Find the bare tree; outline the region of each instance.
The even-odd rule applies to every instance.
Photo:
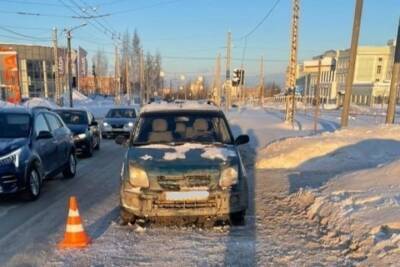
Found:
[[[132,68],[131,68],[133,87],[133,93],[139,95],[140,89],[140,58],[141,50],[142,50],[140,38],[136,29],[135,29],[132,40],[131,59],[131,64]]]
[[[97,50],[97,51],[93,57],[92,60],[92,64],[94,67],[96,71],[96,75],[99,76],[106,76],[109,74],[108,65],[108,59],[104,50]]]

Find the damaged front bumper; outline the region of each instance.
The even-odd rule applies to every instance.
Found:
[[[226,218],[230,214],[246,210],[247,208],[247,196],[240,192],[236,192],[229,190],[222,190],[210,191],[207,198],[194,200],[168,200],[166,196],[168,192],[141,191],[140,189],[136,188],[121,186],[121,205],[124,210],[138,217],[144,218],[161,217],[201,217],[203,216],[217,218]]]

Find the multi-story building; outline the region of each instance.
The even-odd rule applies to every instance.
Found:
[[[0,84],[1,92],[0,96],[6,100],[18,102],[23,98],[34,97],[55,98],[55,69],[53,48],[44,46],[13,44],[0,44]],[[79,49],[79,52],[75,50],[72,51],[72,76],[75,77],[78,69],[81,76],[87,73],[86,53],[83,49]],[[66,57],[67,53],[65,48],[58,48],[60,81],[61,90],[66,88],[66,79],[65,75],[66,65]]]
[[[354,79],[352,93],[352,102],[359,104],[373,104],[377,98],[384,98],[388,96],[390,87],[390,82],[394,56],[395,45],[394,41],[389,41],[386,46],[362,46],[358,47],[355,68]],[[349,65],[349,49],[338,51],[337,68],[337,82],[339,95],[343,95],[345,90],[345,83]]]
[[[336,83],[336,51],[331,50],[324,53],[323,55],[314,57],[312,60],[307,60],[302,63],[298,65],[298,74],[297,85],[304,96],[311,97],[315,96],[315,90],[317,85],[318,79],[318,74],[320,70],[320,89],[321,87],[320,95],[324,102],[328,102],[335,101],[336,97],[337,90]],[[321,66],[319,66],[319,62],[321,59]],[[321,68],[319,71],[319,67]]]
[[[391,73],[394,57],[395,43],[390,41],[384,46],[359,46],[357,53],[353,86],[352,93],[352,103],[363,104],[373,104],[376,99],[382,99],[388,96],[390,85]],[[312,60],[306,60],[298,66],[300,70],[297,82],[297,86],[303,88],[303,95],[309,97],[313,97],[317,83],[319,58],[322,58],[321,63],[321,74],[320,79],[322,99],[332,103],[342,101],[345,89],[345,83],[349,65],[349,49],[346,50],[328,51],[321,56],[314,57]]]

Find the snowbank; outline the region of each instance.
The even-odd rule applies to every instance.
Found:
[[[304,207],[309,218],[320,223],[322,231],[326,233],[325,242],[330,246],[343,247],[347,252],[348,257],[359,261],[375,259],[384,265],[395,264],[400,248],[400,125],[393,126],[379,126],[364,128],[347,129],[312,137],[287,139],[267,147],[260,155],[265,156],[257,162],[257,168],[280,169],[287,169],[290,186],[297,187],[291,198]]]
[[[32,98],[24,102],[23,105],[24,106],[28,108],[37,107],[45,107],[53,109],[59,108],[59,106],[53,102],[49,100],[42,98],[38,98],[34,97],[36,98]]]
[[[0,100],[0,108],[10,107],[14,107],[18,106],[18,105],[8,102],[7,102]]]
[[[323,170],[335,169],[339,166],[345,166],[350,168],[362,159],[363,164],[382,162],[386,162],[389,157],[400,155],[400,151],[396,151],[397,147],[393,147],[393,143],[400,140],[400,126],[377,126],[370,128],[362,127],[358,128],[339,130],[333,133],[328,132],[318,136],[293,138],[272,144],[260,152],[260,158],[255,165],[259,169],[291,169],[295,168],[299,169],[314,170],[318,169]]]

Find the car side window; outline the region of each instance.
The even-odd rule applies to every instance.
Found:
[[[54,130],[58,129],[62,127],[62,124],[58,121],[57,117],[51,114],[45,114],[46,117],[49,123],[51,130],[52,131],[56,131]]]
[[[41,131],[50,131],[50,130],[46,121],[43,115],[41,114],[36,117],[36,118],[34,126],[35,133],[36,137]]]

